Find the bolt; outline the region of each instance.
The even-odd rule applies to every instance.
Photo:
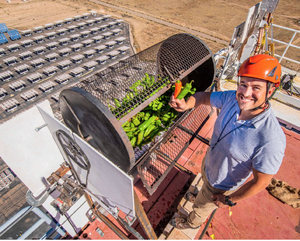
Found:
[[[37,132],[41,130],[43,128],[47,126],[46,122],[45,124],[42,125],[42,126],[35,128],[36,133]]]

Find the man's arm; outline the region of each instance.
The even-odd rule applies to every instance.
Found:
[[[253,179],[242,186],[235,192],[232,194],[230,196],[233,203],[243,200],[255,195],[261,191],[268,186],[271,180],[274,175],[266,174],[258,171],[253,168]],[[221,207],[226,204],[225,201],[225,196],[221,194],[218,194],[213,196],[214,201],[217,206]]]
[[[202,104],[207,105],[211,105],[210,101],[210,97],[211,93],[209,92],[197,92],[193,95],[186,101],[184,99],[180,100],[174,98],[174,95],[171,96],[171,101],[170,99],[169,105],[179,112],[183,112],[189,109],[191,109],[195,107],[197,107]]]

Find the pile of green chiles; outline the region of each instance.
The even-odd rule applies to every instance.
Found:
[[[171,96],[174,91],[174,85],[173,87],[159,97],[153,101],[144,109],[129,120],[125,122],[122,126],[127,135],[130,140],[131,144],[133,148],[137,146],[140,148],[145,145],[151,142],[156,136],[161,135],[161,131],[166,131],[171,125],[179,113],[172,108],[170,108],[169,103]],[[192,87],[191,83],[187,83],[185,87],[181,90],[186,94],[182,97],[187,97],[195,93],[196,89]]]
[[[157,82],[154,76],[150,76],[147,72],[145,75],[142,79],[137,81],[129,87],[129,89],[125,97],[121,100],[114,98],[114,103],[115,107],[111,106],[108,102],[108,106],[112,112],[115,116],[121,117],[131,112],[131,111],[139,105],[138,103],[146,101],[149,98],[155,94],[161,89],[171,82],[167,78],[162,79],[158,74],[157,78]],[[151,94],[147,94],[150,92],[151,90]]]

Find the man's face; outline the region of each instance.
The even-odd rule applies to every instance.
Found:
[[[241,110],[251,110],[262,105],[265,102],[266,98],[267,85],[267,81],[259,79],[248,77],[241,77],[240,82],[237,89],[236,96],[239,106]],[[268,97],[273,93],[274,87],[271,87],[268,93]]]

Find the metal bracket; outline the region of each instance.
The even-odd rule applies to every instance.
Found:
[[[35,198],[32,193],[31,190],[28,190],[26,194],[26,200],[29,205],[35,207],[37,207],[43,204],[49,196],[57,187],[59,179],[69,170],[69,168],[63,165],[56,171],[57,172],[51,174],[51,176],[47,178],[47,180],[51,186],[46,190],[42,191],[45,193],[39,198]],[[38,130],[44,127],[48,125],[46,124],[43,125],[43,126],[36,128],[36,131],[40,131]],[[53,177],[57,177],[56,179]]]
[[[129,225],[132,226],[132,224],[136,221],[137,217],[135,216],[131,221],[128,216],[131,212],[131,210],[126,216],[125,218]]]
[[[128,224],[128,223],[124,221],[121,217],[118,216],[117,220],[128,230],[137,238],[141,240],[144,240],[144,238],[134,229],[129,225]]]
[[[109,219],[98,210],[97,207],[87,192],[84,193],[86,194],[84,194],[88,204],[89,204],[90,207],[94,212],[97,217],[98,218],[102,221],[114,232],[122,239],[128,239],[122,231]]]
[[[32,191],[30,190],[27,191],[26,196],[26,200],[29,205],[35,207],[41,206],[46,200],[52,192],[53,192],[57,185],[57,183],[54,184],[46,190],[45,189],[45,193],[38,199],[36,199],[33,195]]]
[[[37,132],[40,131],[40,130],[48,125],[46,122],[45,124],[44,124],[40,126],[35,128],[36,133]]]
[[[98,227],[97,226],[96,231],[102,238],[104,236],[104,232]]]
[[[93,222],[96,218],[96,217],[92,209],[91,208],[86,212],[86,216],[90,222]]]
[[[118,218],[119,211],[117,207],[110,207],[100,200],[98,201],[101,203],[95,202],[94,201],[95,206],[99,211],[101,207],[105,209],[108,212],[116,219]]]

